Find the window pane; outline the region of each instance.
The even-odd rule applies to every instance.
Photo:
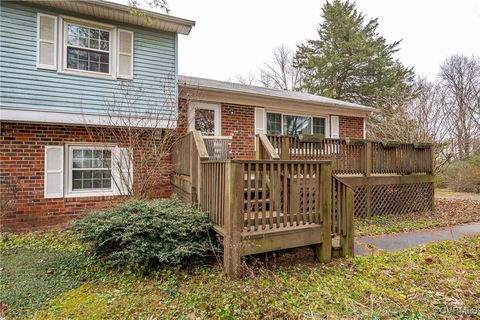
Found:
[[[316,135],[325,135],[325,119],[323,118],[313,118],[313,134]]]
[[[95,49],[99,49],[99,41],[95,39],[90,39],[89,46],[90,48]]]
[[[282,133],[281,130],[281,114],[269,113],[267,113],[267,134],[272,134],[279,135]]]
[[[102,188],[111,188],[111,180],[110,178],[108,179],[102,179]]]
[[[111,172],[108,170],[74,170],[72,174],[72,190],[97,189],[107,189],[111,188]]]
[[[197,109],[195,113],[195,129],[199,131],[204,134],[210,135],[214,135],[215,131],[214,119],[215,115],[215,111],[213,110],[201,109]]]
[[[93,39],[98,39],[99,37],[99,35],[100,31],[95,29],[90,29],[90,38]]]
[[[88,38],[80,37],[78,40],[78,46],[84,47],[88,47]]]
[[[96,72],[109,73],[109,53],[97,52],[89,50],[73,48],[69,47],[67,50],[67,67],[71,69],[83,70],[92,71]],[[104,61],[100,65],[99,61]]]
[[[102,40],[109,41],[109,32],[104,31],[100,31],[100,39]]]
[[[283,130],[284,134],[290,135],[307,134],[312,134],[311,121],[310,117],[297,116],[287,115],[283,115],[283,126],[284,126]]]

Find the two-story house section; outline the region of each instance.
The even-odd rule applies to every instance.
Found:
[[[2,229],[33,228],[62,222],[69,214],[76,215],[80,210],[101,206],[106,201],[124,193],[125,187],[111,180],[119,173],[110,160],[118,153],[127,152],[111,139],[100,149],[86,127],[115,126],[115,117],[121,117],[124,113],[149,116],[154,113],[161,123],[160,127],[174,127],[177,113],[178,35],[188,35],[195,22],[155,12],[149,12],[145,15],[132,15],[128,6],[100,0],[66,0],[44,1],[0,1],[0,53],[1,187],[2,195],[9,195],[15,199],[3,199],[12,205],[2,213]],[[159,180],[158,196],[170,196],[170,184],[168,179]]]

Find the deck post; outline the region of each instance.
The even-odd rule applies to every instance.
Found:
[[[371,141],[367,141],[366,145],[365,154],[365,176],[370,176],[372,171],[372,143]]]
[[[261,151],[261,147],[262,149],[260,138],[258,134],[255,137],[255,146],[256,160],[261,160],[262,158]]]
[[[354,255],[354,194],[351,188],[347,187],[346,190],[345,218],[346,229],[343,235],[342,233],[340,239],[341,251],[341,255],[344,257],[350,256],[353,257]]]
[[[241,274],[241,234],[243,219],[240,208],[241,208],[241,199],[239,196],[243,190],[243,169],[242,164],[231,161],[226,164],[226,177],[225,184],[226,188],[225,192],[224,223],[224,272],[229,276],[233,278],[239,278]]]
[[[372,143],[371,141],[367,141],[366,145],[365,154],[365,175],[366,177],[370,177],[372,172],[373,163],[372,150]],[[372,193],[371,195],[372,188],[370,183],[367,183],[365,187],[366,197],[366,212],[365,212],[368,217],[372,216],[371,215],[372,209],[371,211],[372,205]]]
[[[289,142],[289,137],[287,136],[282,136],[281,139],[281,160],[288,160],[290,159],[289,150],[290,149]]]
[[[319,188],[321,195],[321,203],[320,208],[323,219],[322,220],[323,229],[322,234],[322,243],[316,246],[316,255],[317,259],[321,262],[330,262],[332,255],[332,240],[331,235],[332,213],[332,167],[331,163],[327,164],[322,164],[321,168],[321,172],[319,182]]]
[[[435,170],[435,151],[434,146],[432,143],[430,146],[430,155],[431,159],[430,163],[431,167],[430,173],[434,178]],[[435,184],[436,183],[432,182],[432,199],[431,197],[432,202],[431,207],[431,211],[434,211],[435,209]]]

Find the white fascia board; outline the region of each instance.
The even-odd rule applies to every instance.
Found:
[[[0,108],[0,121],[38,123],[61,124],[66,124],[90,126],[96,125],[111,126],[119,126],[146,127],[172,129],[176,128],[177,124],[177,120],[170,120],[166,119],[157,121],[146,118],[135,118],[115,117],[104,115],[86,114],[33,110],[27,110],[8,108]]]

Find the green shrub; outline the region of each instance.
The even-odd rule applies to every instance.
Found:
[[[206,214],[191,206],[174,199],[163,199],[149,202],[141,200],[134,200],[123,203],[114,208],[93,212],[75,223],[75,229],[83,240],[91,242],[92,248],[97,256],[103,258],[110,264],[142,272],[147,272],[159,267],[170,265],[176,266],[187,265],[200,262],[213,247],[209,231],[212,225]]]

